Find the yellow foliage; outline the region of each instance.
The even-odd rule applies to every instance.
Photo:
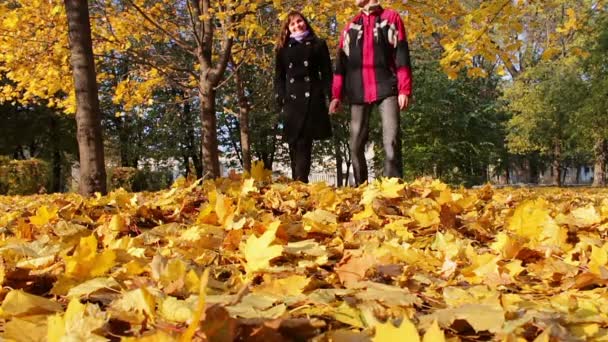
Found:
[[[284,247],[277,245],[269,246],[276,239],[276,233],[280,223],[278,220],[269,225],[267,229],[259,238],[252,234],[243,244],[242,242],[239,248],[242,252],[246,260],[246,268],[248,273],[251,273],[269,268],[269,261],[281,255]]]
[[[425,178],[409,183],[387,179],[357,188],[335,188],[327,185],[282,181],[272,183],[237,177],[193,183],[177,182],[169,191],[135,194],[123,191],[88,199],[72,194],[0,197],[0,223],[10,233],[29,226],[29,235],[0,235],[0,273],[5,291],[0,309],[4,340],[97,340],[115,338],[147,341],[239,339],[252,328],[265,336],[281,333],[287,338],[319,338],[319,332],[327,330],[327,337],[347,339],[402,340],[440,341],[469,338],[474,333],[487,339],[515,341],[531,337],[543,340],[592,340],[604,337],[608,303],[608,246],[605,227],[607,215],[606,189],[463,189]],[[363,205],[370,215],[358,220]],[[544,328],[531,336],[530,325]],[[123,336],[138,330],[138,336]]]
[[[110,250],[105,250],[99,254],[97,251],[97,240],[93,234],[85,238],[81,238],[80,242],[72,256],[65,256],[64,258],[66,266],[66,275],[72,277],[80,279],[86,279],[92,277],[102,276],[115,265],[116,256],[114,251]]]

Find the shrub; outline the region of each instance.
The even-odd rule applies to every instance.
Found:
[[[172,182],[171,172],[165,171],[161,171],[141,170],[131,167],[115,167],[110,173],[109,191],[115,190],[121,187],[127,191],[131,192],[152,191],[157,191],[163,189],[169,188]]]
[[[136,176],[135,181],[133,185],[133,191],[160,191],[158,190],[169,188],[172,182],[172,178],[170,173],[165,171],[140,170]]]
[[[49,169],[47,163],[39,159],[17,160],[8,160],[8,158],[0,158],[0,194],[11,195],[27,195],[45,192],[49,186]]]
[[[108,190],[110,191],[122,188],[129,192],[133,190],[133,184],[137,174],[139,172],[136,168],[130,167],[117,167],[110,170],[110,175],[109,179]]]

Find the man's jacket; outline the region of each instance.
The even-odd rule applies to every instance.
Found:
[[[350,103],[357,104],[372,103],[390,96],[401,94],[411,95],[412,82],[410,56],[404,24],[396,10],[384,9],[379,5],[357,14],[343,31],[340,38],[338,54],[335,65],[332,92],[332,99],[342,99],[345,95]]]

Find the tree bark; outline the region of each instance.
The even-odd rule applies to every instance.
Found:
[[[552,164],[554,172],[553,173],[553,182],[556,186],[561,187],[562,185],[562,180],[561,153],[561,140],[557,138],[554,142],[553,150],[554,148],[553,156],[553,160]]]
[[[594,147],[594,158],[595,156],[594,173],[593,186],[597,187],[606,186],[606,176],[605,169],[606,171],[607,149],[608,141],[604,138],[597,138]]]
[[[235,70],[235,79],[237,88],[237,92],[239,107],[239,118],[240,134],[241,150],[243,171],[251,172],[251,149],[250,144],[249,121],[249,113],[250,109],[247,97],[245,91],[245,87],[239,70]]]
[[[216,18],[213,17],[210,0],[201,0],[194,7],[197,14],[205,16],[198,25],[199,39],[196,40],[198,45],[196,53],[200,64],[199,91],[201,106],[202,140],[202,150],[203,164],[206,174],[209,178],[215,178],[220,177],[219,157],[217,133],[217,122],[215,110],[216,88],[222,78],[231,55],[231,51],[233,43],[233,38],[228,35],[224,35],[224,37],[217,37],[221,42],[217,52],[217,62],[212,65],[212,60],[214,45],[214,38],[215,32],[214,27]],[[222,21],[222,24],[228,27],[232,24],[232,17],[229,17]]]
[[[106,194],[106,173],[105,169],[100,109],[98,95],[95,66],[93,56],[88,4],[87,0],[64,0],[67,15],[72,67],[75,87],[77,107],[76,111],[77,137],[79,149],[80,173],[79,192],[84,196],[90,196],[97,192]]]
[[[200,153],[197,149],[196,145],[194,127],[191,108],[189,101],[185,101],[183,108],[183,116],[184,120],[182,121],[185,126],[186,138],[185,145],[187,150],[187,154],[192,160],[196,173],[197,179],[203,178],[203,166],[201,162]],[[183,92],[180,92],[180,95],[183,95]]]
[[[216,93],[212,86],[209,82],[201,81],[201,112],[202,134],[202,144],[203,164],[207,177],[212,178],[220,177],[218,146],[217,135],[217,122],[215,110],[215,97]]]

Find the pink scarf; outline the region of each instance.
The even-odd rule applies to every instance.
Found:
[[[307,29],[307,31],[292,33],[291,32],[290,37],[300,42],[309,35],[309,31]]]

